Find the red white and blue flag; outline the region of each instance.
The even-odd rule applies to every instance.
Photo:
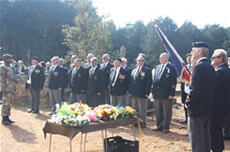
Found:
[[[171,58],[172,61],[175,67],[177,72],[180,77],[180,81],[184,82],[189,83],[191,75],[190,71],[188,69],[185,64],[183,60],[176,50],[161,30],[156,24],[155,27],[155,28],[165,48],[168,53],[170,54]]]

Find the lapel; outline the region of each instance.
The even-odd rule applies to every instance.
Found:
[[[138,69],[138,68],[137,66],[134,70],[133,69],[131,74],[134,79],[134,76],[135,74]]]
[[[33,76],[31,75],[35,72],[33,71],[37,68],[37,64],[34,68],[32,67],[31,66],[30,70],[28,74],[28,77]]]

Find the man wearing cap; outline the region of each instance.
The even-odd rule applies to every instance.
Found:
[[[136,60],[137,64],[137,66],[136,68],[132,70],[130,79],[129,90],[129,96],[133,97],[132,98],[132,107],[137,111],[139,116],[143,121],[141,124],[141,127],[144,128],[146,127],[146,123],[147,105],[147,100],[146,100],[148,97],[150,92],[152,80],[152,74],[149,68],[148,68],[144,66],[145,58],[142,56],[138,56]]]
[[[2,93],[3,97],[2,114],[1,112],[2,118],[2,124],[5,125],[9,125],[12,123],[14,123],[15,122],[9,119],[11,109],[14,99],[16,88],[15,79],[14,81],[13,75],[13,71],[9,64],[11,64],[13,60],[12,61],[13,56],[9,54],[5,54],[4,56],[3,54],[3,60],[4,60],[3,64],[0,65],[0,90]]]
[[[31,95],[31,109],[28,110],[28,113],[32,113],[36,114],[39,113],[40,97],[40,92],[43,88],[45,79],[45,76],[43,68],[38,64],[38,59],[37,57],[33,57],[31,60],[31,63],[32,65],[29,70],[26,83],[26,89],[29,89],[29,91]]]
[[[127,101],[126,94],[128,90],[128,81],[129,77],[128,76],[128,72],[120,66],[122,62],[120,58],[116,58],[113,63],[114,67],[112,68],[111,69],[110,80],[110,84],[111,104],[115,106],[119,105],[122,106],[126,106],[128,105]]]
[[[216,49],[213,54],[211,60],[212,58],[212,64],[214,67],[216,71],[216,75],[217,79],[214,96],[214,104],[213,113],[211,119],[211,128],[210,126],[211,134],[211,147],[214,152],[222,152],[224,149],[224,140],[222,131],[223,129],[225,119],[227,119],[230,113],[229,108],[230,110],[230,69],[228,68],[227,61],[227,54],[225,50],[221,49]]]
[[[155,131],[164,131],[162,132],[167,133],[169,132],[172,114],[172,101],[174,97],[176,84],[177,82],[177,74],[174,66],[168,61],[169,57],[168,53],[165,52],[160,54],[159,60],[161,64],[156,66],[156,70],[154,78],[152,91],[152,95],[154,99],[154,105],[156,113],[156,124],[157,128],[153,130]]]
[[[208,57],[209,49],[208,45],[204,42],[195,42],[191,44],[193,45],[191,53],[193,57],[197,62],[197,64],[194,68],[192,75],[191,82],[190,101],[185,104],[188,106],[188,126],[189,136],[192,152],[209,152],[211,147],[210,138],[210,122],[213,109],[213,103],[216,81],[216,75],[215,71],[213,67],[210,63],[207,58]]]

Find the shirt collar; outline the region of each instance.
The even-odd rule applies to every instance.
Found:
[[[121,67],[120,65],[119,67],[115,68],[115,70],[119,71]]]
[[[198,64],[201,60],[206,59],[207,59],[207,57],[201,57],[197,62]]]

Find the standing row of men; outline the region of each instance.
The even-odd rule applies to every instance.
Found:
[[[146,127],[146,122],[147,100],[146,100],[150,93],[152,84],[152,73],[150,68],[145,65],[145,56],[142,54],[138,55],[136,60],[137,66],[131,71],[126,65],[128,61],[124,58],[118,58],[114,60],[113,64],[109,63],[109,54],[104,54],[102,58],[103,64],[99,65],[99,60],[90,53],[88,56],[89,63],[83,66],[80,58],[73,56],[72,63],[70,66],[68,77],[71,94],[70,93],[69,103],[73,103],[79,101],[86,103],[90,106],[94,107],[101,104],[109,104],[125,106],[130,105],[135,108],[143,122],[141,127]],[[164,104],[159,103],[158,107],[161,109],[157,115],[159,126],[168,133],[172,112],[169,111],[172,107],[171,101],[174,95],[177,75],[176,74],[175,69],[168,61],[169,57],[167,53],[163,53],[160,57],[160,61],[162,65],[160,69],[157,68],[155,76],[157,78],[153,83],[153,93],[156,99],[164,99],[168,102]],[[56,110],[56,104],[62,105],[61,93],[65,87],[63,88],[66,70],[58,65],[59,61],[59,57],[54,57],[51,59],[52,65],[49,70],[48,79],[49,95],[52,108],[50,115],[54,114]],[[28,73],[28,79],[26,85],[29,89],[32,97],[31,108],[28,112],[35,113],[39,113],[39,107],[40,91],[43,87],[45,78],[43,70],[38,64],[38,58],[32,58],[32,65]],[[128,103],[129,99],[131,99],[131,103]]]

